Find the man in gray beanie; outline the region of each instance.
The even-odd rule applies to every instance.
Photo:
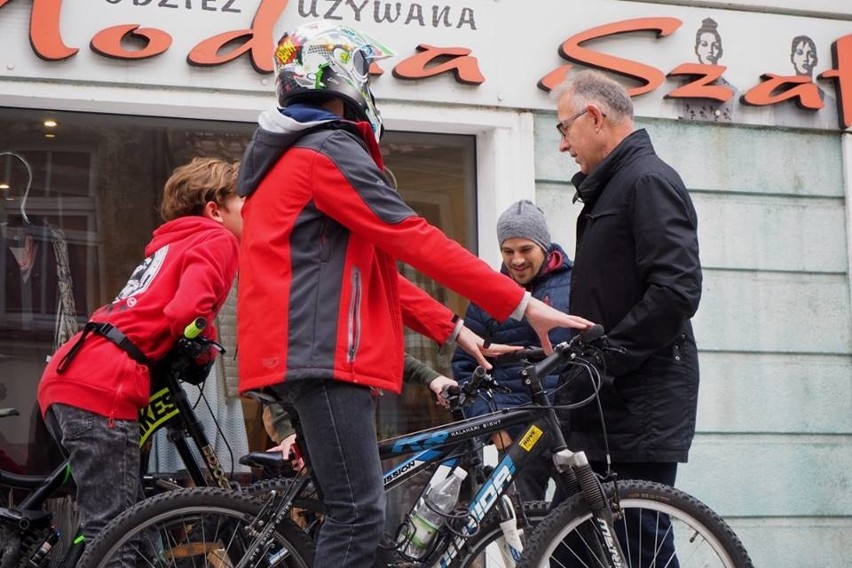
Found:
[[[497,222],[497,233],[500,244],[507,239],[514,237],[526,238],[533,241],[545,251],[549,249],[551,243],[549,230],[543,212],[532,202],[528,200],[521,200],[515,203],[502,213]]]
[[[503,261],[501,270],[536,298],[561,311],[568,314],[572,263],[561,246],[552,242],[544,213],[534,204],[526,199],[514,203],[501,214],[497,223],[497,234]],[[537,347],[540,343],[536,332],[525,322],[510,319],[501,323],[490,317],[478,305],[470,304],[464,318],[465,324],[488,342]],[[529,393],[520,376],[521,365],[495,367],[492,376],[511,392],[494,393],[493,408],[484,400],[478,400],[465,412],[469,416],[477,416],[498,409],[509,408],[532,401]],[[551,459],[549,454],[527,467],[516,481],[516,487],[524,500],[544,500],[549,477],[554,475]],[[477,364],[475,360],[462,350],[456,349],[452,363],[454,377],[460,384],[469,380]],[[505,448],[520,431],[515,427],[494,440],[499,450]],[[570,339],[570,331],[560,328],[549,333],[552,344]],[[558,373],[544,378],[543,385],[550,393],[558,384]]]

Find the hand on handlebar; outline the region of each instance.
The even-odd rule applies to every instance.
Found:
[[[486,360],[486,356],[492,357],[521,349],[521,346],[514,346],[499,344],[490,344],[486,347],[483,339],[465,326],[463,326],[456,340],[457,345],[463,349],[475,359],[478,365],[482,366],[489,371],[492,367],[491,363]]]
[[[532,296],[524,313],[524,317],[537,334],[545,353],[550,354],[554,350],[547,332],[556,327],[563,327],[584,330],[591,327],[594,323],[581,317],[564,314]]]
[[[436,395],[436,404],[444,408],[449,409],[450,405],[445,395],[446,391],[451,387],[458,387],[458,382],[441,374],[430,382],[429,385],[430,390]]]
[[[182,336],[178,339],[173,351],[174,355],[173,364],[175,369],[179,369],[182,381],[195,385],[200,384],[206,380],[214,363],[216,355],[225,352],[224,348],[214,340],[216,334],[213,326],[208,324],[207,320],[202,317],[198,317],[185,327]]]

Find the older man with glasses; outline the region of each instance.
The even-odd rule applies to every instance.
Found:
[[[616,473],[620,479],[643,479],[674,485],[678,462],[686,462],[695,430],[699,375],[697,352],[691,321],[700,303],[702,276],[698,252],[697,215],[680,175],[657,156],[645,129],[634,130],[632,101],[622,85],[599,72],[585,71],[572,75],[554,91],[557,108],[560,151],[570,154],[581,170],[571,179],[583,204],[577,225],[577,240],[570,296],[571,313],[602,323],[612,344],[625,348],[623,353],[608,354],[605,371],[609,379],[600,391],[600,411],[596,403],[572,411],[564,427],[569,448],[586,452],[598,474]],[[579,377],[569,382],[568,401],[580,401],[593,393],[590,382]],[[647,542],[655,542],[656,532],[664,536],[668,519],[634,521],[648,536]],[[640,566],[649,566],[650,558],[643,558]],[[663,537],[664,545],[671,547],[671,538]]]

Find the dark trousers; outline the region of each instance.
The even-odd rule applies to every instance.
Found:
[[[318,568],[369,568],[373,563],[375,552],[384,530],[385,516],[385,495],[383,486],[382,467],[379,457],[375,424],[375,401],[369,388],[329,379],[325,380],[305,380],[286,383],[274,388],[287,404],[296,412],[301,423],[304,447],[323,497],[326,513],[317,542],[314,566]]]
[[[107,418],[78,408],[62,404],[52,404],[46,412],[45,423],[69,460],[72,475],[77,488],[76,498],[82,532],[86,539],[90,540],[103,530],[107,523],[136,503],[142,496],[140,477],[139,423],[135,421],[119,420],[111,421]]]
[[[676,558],[670,520],[667,515],[654,515],[648,514],[640,515],[640,511],[628,509],[625,514],[625,521],[616,524],[616,532],[631,566],[647,567],[654,566],[654,556],[664,560],[664,564],[670,568],[678,568],[679,564]],[[619,480],[638,479],[656,482],[674,486],[677,472],[677,462],[656,463],[652,462],[626,463],[612,463],[611,470],[617,474]],[[557,553],[559,566],[570,567],[578,567],[587,565],[563,550]],[[607,471],[605,462],[593,462],[589,462],[596,473],[603,474]],[[566,499],[558,487],[553,502],[554,507]],[[624,530],[632,536],[626,547],[625,545]],[[659,542],[657,548],[648,544]],[[645,543],[641,550],[637,544]],[[658,535],[665,535],[661,542]],[[641,539],[636,537],[637,533],[641,533]]]

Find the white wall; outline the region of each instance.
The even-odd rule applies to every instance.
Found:
[[[701,369],[698,429],[688,463],[679,469],[679,487],[699,497],[728,520],[740,534],[757,566],[792,568],[807,566],[846,567],[852,552],[852,491],[852,347],[846,216],[841,135],[802,131],[752,128],[640,118],[639,127],[647,127],[659,155],[679,171],[692,195],[699,217],[699,235],[704,276],[703,297],[695,322]],[[572,251],[577,205],[569,204],[574,189],[567,181],[576,169],[571,158],[557,153],[553,113],[536,115],[537,198],[544,203],[553,232]]]

